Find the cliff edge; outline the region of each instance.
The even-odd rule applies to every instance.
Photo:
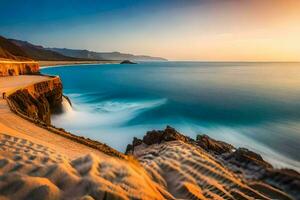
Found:
[[[48,125],[51,124],[51,114],[61,112],[62,108],[62,85],[61,81],[59,77],[49,77],[49,80],[44,81],[33,84],[20,89],[8,95],[7,99],[11,107],[15,112],[19,112],[25,115],[34,120],[40,120]]]

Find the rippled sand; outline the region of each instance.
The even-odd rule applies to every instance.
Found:
[[[210,155],[190,145],[180,141],[174,141],[135,150],[140,153],[135,155],[141,163],[130,157],[124,160],[117,158],[92,154],[83,155],[73,159],[50,147],[36,143],[26,139],[1,133],[0,138],[0,192],[1,196],[10,199],[75,199],[79,198],[88,199],[253,199],[291,199],[288,195],[266,184],[257,182],[245,182],[243,178],[233,173],[224,167]]]

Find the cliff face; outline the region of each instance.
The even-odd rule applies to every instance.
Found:
[[[7,98],[11,107],[14,111],[19,112],[28,117],[34,120],[39,120],[47,124],[51,124],[51,114],[57,112],[61,112],[62,94],[62,85],[61,80],[57,76],[46,81],[40,82],[34,84],[21,89],[11,94]]]
[[[12,61],[0,61],[0,77],[3,76],[8,76],[21,75],[25,75],[38,74],[39,72],[39,66],[37,62],[31,61],[24,62]]]

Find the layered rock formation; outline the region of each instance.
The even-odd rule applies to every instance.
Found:
[[[0,77],[2,76],[6,76],[23,75],[27,75],[38,74],[39,72],[39,66],[37,62],[31,61],[22,62],[16,61],[0,61]]]
[[[244,148],[236,149],[231,145],[223,142],[214,140],[205,135],[199,136],[194,140],[179,133],[171,127],[167,127],[164,131],[151,131],[146,134],[142,140],[135,138],[132,144],[128,145],[126,153],[134,155],[157,183],[161,184],[175,199],[278,199],[300,199],[299,193],[300,183],[300,174],[294,170],[274,169],[270,164],[263,160],[261,156]]]
[[[47,124],[51,124],[51,114],[57,112],[61,112],[62,108],[61,109],[62,103],[62,85],[61,81],[59,77],[53,77],[46,81],[39,82],[16,91],[9,95],[7,98],[11,107],[14,111],[19,112],[30,118],[35,120],[39,120]]]

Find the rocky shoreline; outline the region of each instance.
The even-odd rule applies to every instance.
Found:
[[[62,85],[59,77],[49,77],[49,79],[20,88],[7,94],[7,102],[11,110],[19,116],[50,132],[79,144],[87,146],[104,153],[103,156],[83,155],[75,160],[71,160],[61,152],[55,153],[53,158],[48,156],[52,150],[44,152],[39,150],[39,144],[34,144],[30,141],[1,133],[0,138],[0,178],[5,181],[0,183],[0,196],[14,199],[39,197],[41,199],[172,199],[299,199],[300,173],[290,169],[276,169],[259,155],[245,148],[237,148],[227,143],[215,140],[206,135],[198,135],[196,139],[185,136],[168,125],[165,130],[155,130],[147,132],[142,139],[134,138],[132,144],[128,145],[125,154],[118,151],[105,144],[67,132],[63,129],[54,127],[51,123],[50,116],[53,112],[61,110],[62,96]],[[19,187],[20,183],[28,192],[23,193]],[[50,157],[51,162],[44,162],[44,158],[48,161]],[[36,181],[39,177],[44,181]],[[64,179],[60,180],[61,175]]]
[[[296,199],[300,199],[299,191],[300,185],[300,175],[297,171],[290,169],[276,169],[269,163],[263,160],[263,159],[260,155],[245,148],[236,148],[229,144],[224,142],[215,140],[206,135],[198,135],[195,140],[183,135],[168,125],[165,130],[159,131],[154,130],[147,132],[143,139],[134,138],[132,144],[127,145],[126,154],[134,155],[136,157],[142,162],[148,162],[148,155],[143,152],[147,152],[151,155],[158,157],[160,156],[160,151],[153,151],[154,146],[160,145],[165,146],[171,145],[175,141],[179,141],[196,148],[201,152],[205,151],[219,163],[234,173],[238,177],[247,181],[257,181],[271,186],[291,195]]]

